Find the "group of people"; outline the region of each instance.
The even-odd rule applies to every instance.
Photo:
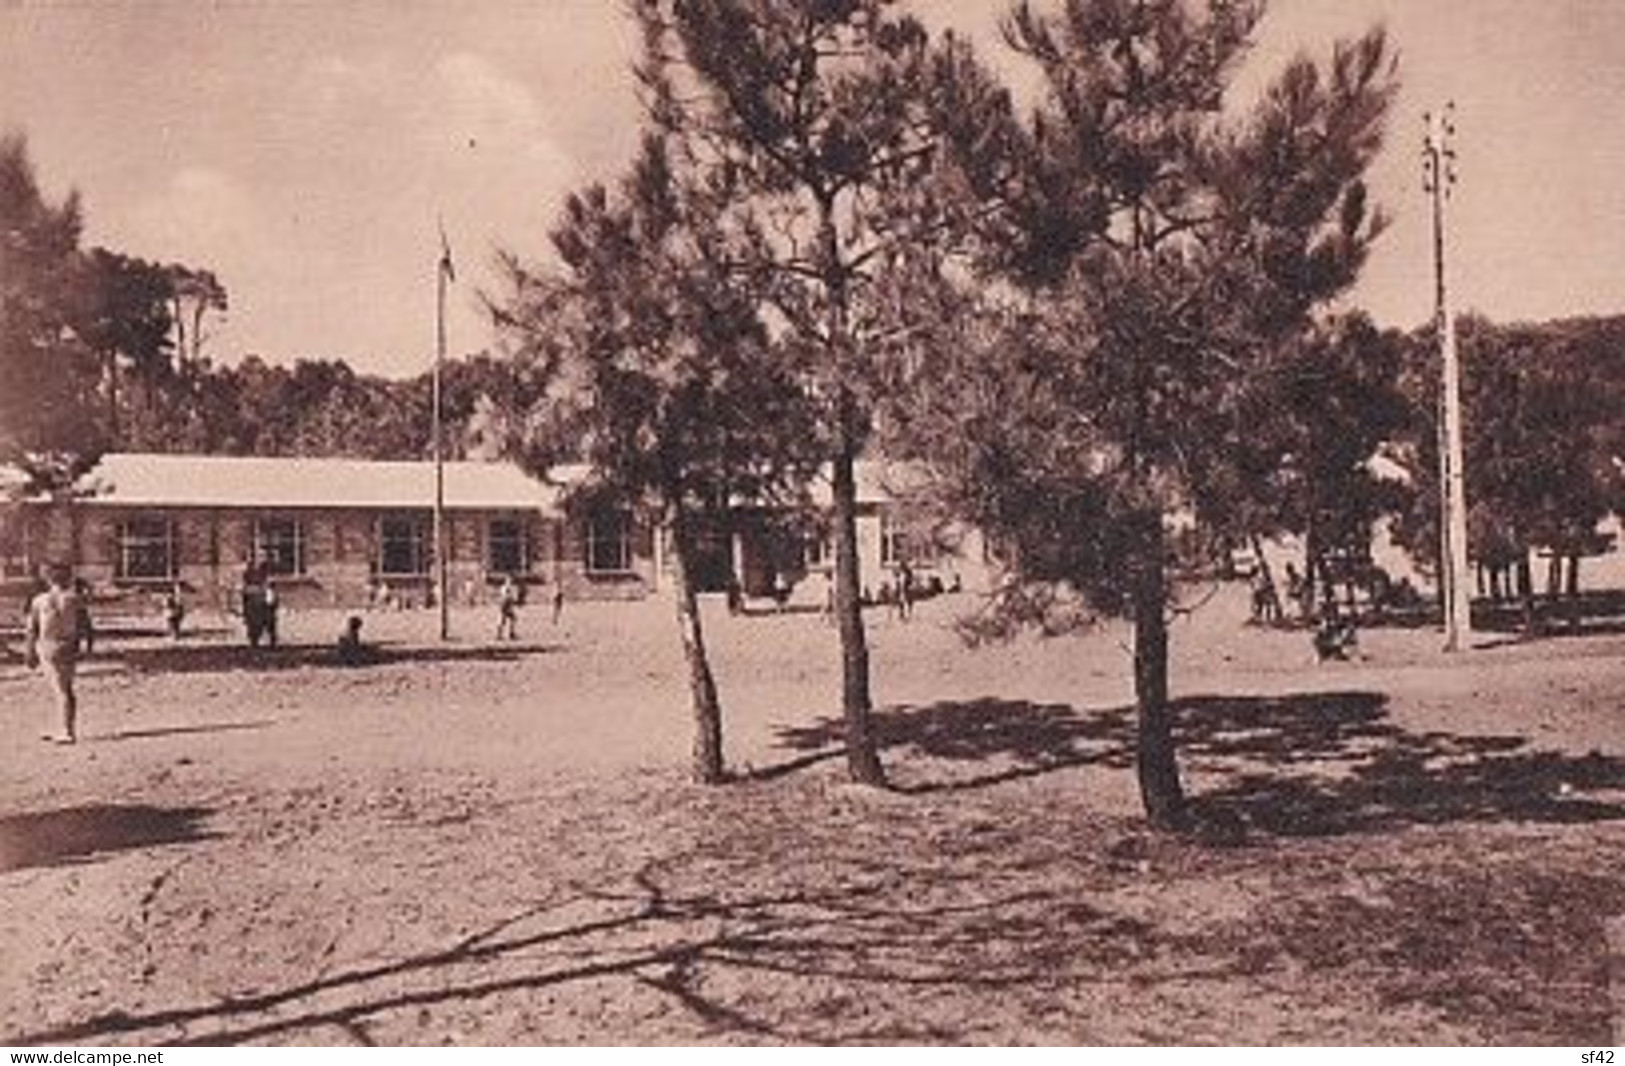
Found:
[[[43,589],[27,600],[24,622],[24,657],[27,668],[41,670],[51,687],[56,718],[40,737],[50,743],[67,745],[78,742],[78,700],[75,686],[78,664],[92,649],[95,639],[87,588],[67,565],[57,564],[45,568]],[[278,645],[279,599],[264,565],[251,561],[244,569],[239,599],[247,640],[252,647]],[[348,615],[332,651],[337,664],[349,667],[377,661],[377,651],[363,640],[361,615]],[[497,594],[498,618],[496,640],[517,641],[519,609],[524,597],[519,584],[511,575],[504,577]],[[178,585],[170,585],[161,601],[165,628],[172,640],[180,640],[187,611]],[[562,588],[556,587],[552,599],[552,621],[559,624],[564,603]]]
[[[893,578],[882,583],[876,596],[867,587],[862,591],[861,603],[882,605],[900,620],[906,621],[912,618],[915,604],[924,597],[945,591],[959,591],[957,579],[952,587],[946,587],[935,577],[923,584],[906,561],[900,561],[895,566]],[[787,611],[794,592],[794,583],[790,574],[782,570],[773,571],[768,590],[777,613]],[[834,569],[817,571],[822,587],[820,614],[827,621],[834,619],[836,598]],[[745,612],[745,587],[736,576],[729,576],[726,588],[727,600],[730,614],[740,614]]]
[[[1314,622],[1312,644],[1318,660],[1346,659],[1356,653],[1358,645],[1358,633],[1353,617],[1343,612],[1329,585],[1317,614],[1315,609],[1314,586],[1299,573],[1294,564],[1288,562],[1285,567],[1287,598],[1297,606],[1302,620]],[[1277,624],[1285,620],[1282,602],[1268,567],[1259,562],[1251,576],[1251,622],[1263,625]]]

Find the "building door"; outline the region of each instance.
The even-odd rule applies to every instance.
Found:
[[[693,522],[694,536],[694,556],[691,567],[690,580],[696,592],[723,592],[727,590],[732,572],[732,536],[728,521],[718,516],[696,516]]]

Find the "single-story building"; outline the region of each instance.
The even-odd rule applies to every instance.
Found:
[[[381,600],[410,605],[433,602],[435,464],[342,459],[115,453],[105,456],[72,494],[20,501],[0,531],[0,578],[27,578],[48,561],[68,561],[98,595],[167,591],[178,586],[188,603],[219,608],[230,606],[248,565],[257,561],[288,606],[357,606]],[[638,599],[669,587],[669,537],[630,507],[564,508],[565,486],[586,476],[581,468],[560,468],[548,483],[504,462],[448,462],[442,465],[448,588],[454,603],[487,603],[508,575],[546,597],[558,589],[570,600]],[[702,530],[702,559],[695,576],[703,590],[723,591],[734,576],[747,596],[768,595],[783,574],[800,600],[822,595],[823,580],[803,581],[831,567],[829,540],[821,521],[765,508],[740,507]],[[905,562],[923,579],[961,582],[986,569],[981,541],[973,536],[944,536],[906,521],[879,462],[859,466],[859,550],[863,586],[875,597],[894,583],[897,566]],[[813,491],[814,511],[829,504],[827,483]]]
[[[919,486],[919,471],[908,464],[864,459],[855,468],[857,543],[860,589],[865,600],[887,599],[898,586],[900,572],[905,566],[917,583],[945,588],[987,589],[995,566],[981,532],[958,523],[938,520],[908,499]],[[721,574],[736,573],[747,596],[768,596],[781,572],[796,586],[795,598],[811,602],[824,595],[834,563],[834,546],[828,520],[833,502],[829,479],[821,477],[811,485],[809,515],[788,514],[771,508],[737,507],[730,517],[732,554],[728,564],[715,567]]]
[[[70,496],[26,501],[0,553],[8,573],[27,573],[46,561],[67,561],[98,592],[181,589],[188,601],[225,607],[250,561],[257,559],[288,606],[353,606],[384,599],[409,605],[430,602],[433,584],[435,464],[322,458],[282,458],[120,453],[106,455]],[[530,584],[560,585],[574,599],[643,596],[652,580],[648,534],[624,510],[589,516],[578,536],[567,528],[559,504],[561,490],[504,463],[448,462],[443,465],[448,587],[459,601],[483,602],[508,574]]]

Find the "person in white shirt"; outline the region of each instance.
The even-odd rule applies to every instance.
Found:
[[[517,640],[517,631],[518,610],[520,599],[520,591],[512,576],[505,575],[499,591],[499,618],[496,634],[497,639]]]
[[[49,568],[48,588],[34,597],[29,606],[25,651],[27,665],[42,669],[51,685],[60,715],[60,729],[42,734],[42,739],[61,744],[76,743],[77,699],[74,686],[77,663],[82,651],[88,653],[94,641],[89,612],[83,596],[76,588],[69,567],[57,565]]]

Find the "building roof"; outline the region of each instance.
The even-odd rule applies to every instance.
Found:
[[[883,504],[892,502],[920,491],[929,485],[929,476],[924,467],[916,463],[878,459],[859,459],[854,464],[856,502],[860,505]],[[813,480],[809,488],[812,502],[817,506],[826,508],[832,505],[833,495],[830,469],[825,467]]]
[[[109,453],[78,483],[76,497],[83,506],[274,509],[347,507],[380,510],[430,508],[434,502],[434,463],[426,461],[384,461],[334,458],[260,457],[152,453]],[[591,471],[581,463],[555,466],[546,482],[530,475],[511,462],[450,461],[445,463],[445,507],[456,510],[535,509],[554,515],[561,511],[566,490],[588,480]],[[921,488],[926,476],[917,464],[868,459],[854,464],[858,504],[886,504]],[[830,476],[826,468],[809,485],[811,503],[820,507],[831,506]]]
[[[123,506],[288,509],[330,507],[373,509],[412,509],[433,507],[435,487],[435,465],[427,461],[378,461],[332,458],[243,457],[181,454],[110,453],[83,480],[84,506]],[[513,463],[457,461],[444,463],[444,505],[449,509],[536,509],[551,512],[558,511],[561,488],[528,475]]]

